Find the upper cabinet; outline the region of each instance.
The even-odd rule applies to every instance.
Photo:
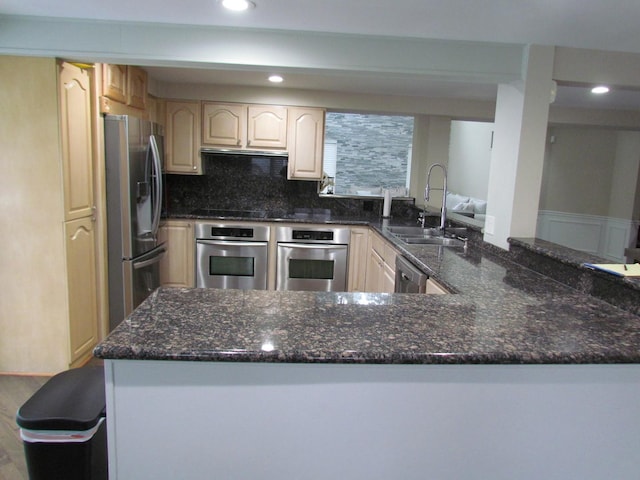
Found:
[[[283,150],[287,148],[287,126],[288,108],[280,106],[248,106],[248,130],[247,147],[254,148],[270,148]]]
[[[287,120],[288,108],[280,106],[265,106],[203,102],[203,118],[202,141],[204,145],[246,149],[263,148],[284,150],[287,146]]]
[[[147,72],[138,67],[128,66],[127,69],[127,77],[126,104],[135,108],[146,109],[147,105]]]
[[[67,63],[60,65],[59,78],[60,127],[62,154],[62,165],[64,188],[65,220],[67,221],[94,215],[93,166],[92,100],[91,86],[92,81],[90,72]]]
[[[316,108],[301,108],[295,107],[289,109],[289,131],[288,151],[289,155],[288,166],[288,178],[302,180],[321,180],[323,168],[324,126],[325,110]]]
[[[238,104],[227,104],[203,102],[202,144],[228,147],[242,147],[246,145],[247,131],[247,117],[246,106]]]
[[[101,109],[104,113],[123,114],[127,114],[134,113],[140,116],[139,110],[146,111],[147,105],[147,72],[140,67],[109,64],[102,64],[102,94]],[[129,108],[134,109],[130,113]]]
[[[200,153],[200,103],[196,101],[167,101],[165,109],[166,113],[165,126],[165,168],[167,173],[179,173],[198,174],[202,173]]]
[[[102,95],[110,99],[122,103],[126,103],[127,97],[126,91],[127,87],[127,67],[123,65],[119,65],[103,64],[102,73]]]

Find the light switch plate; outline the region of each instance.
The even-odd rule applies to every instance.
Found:
[[[487,215],[485,219],[485,223],[484,230],[486,234],[493,235],[495,234],[495,217],[490,215]]]

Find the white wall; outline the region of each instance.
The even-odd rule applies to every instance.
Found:
[[[551,87],[554,48],[538,46],[529,46],[526,60],[523,64],[523,73],[524,81],[506,85],[499,85],[495,121],[495,130],[489,177],[487,213],[484,232],[484,240],[504,249],[509,249],[508,237],[535,237],[539,196],[541,183]]]
[[[608,216],[616,218],[640,220],[640,212],[637,207],[640,196],[640,185],[638,181],[640,173],[640,132],[617,131],[617,145],[612,175],[611,192]]]
[[[486,201],[491,157],[491,145],[494,126],[493,123],[484,122],[458,121],[453,120],[451,124],[451,129],[449,151],[448,182],[448,191],[465,195]]]
[[[539,209],[566,212],[607,216],[609,209],[609,200],[611,192],[612,171],[616,154],[617,135],[615,130],[565,126],[549,127],[543,178],[543,189],[540,200]]]
[[[640,469],[639,445],[640,417],[639,365],[343,365],[118,360],[106,362],[107,410],[110,474],[112,480],[197,478],[322,480],[326,479],[481,480],[601,479],[637,480]]]

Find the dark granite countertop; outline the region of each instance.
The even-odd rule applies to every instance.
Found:
[[[173,213],[169,216],[165,216],[164,219],[181,219],[219,222],[232,221],[255,222],[253,221],[274,222],[301,223],[336,224],[355,225],[367,225],[378,221],[379,217],[371,212],[371,216],[335,215],[330,210],[322,209],[298,209],[294,211],[284,210],[263,211],[259,210],[250,212],[242,211],[224,210],[220,211],[204,209],[192,210],[194,211]]]
[[[449,295],[249,291],[204,289],[159,289],[97,347],[94,353],[98,358],[214,361],[332,363],[425,363],[492,364],[551,363],[640,363],[640,318],[635,311],[624,310],[587,293],[513,261],[513,257],[472,243],[468,249],[430,246],[405,246],[387,235],[385,222],[357,219],[339,219],[340,223],[359,224],[368,223],[394,243],[402,253],[453,292]]]

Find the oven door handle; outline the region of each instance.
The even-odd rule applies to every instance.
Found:
[[[324,250],[337,249],[346,249],[348,245],[344,244],[317,244],[295,243],[287,243],[279,242],[278,245],[280,247],[294,248],[307,249],[320,249]]]
[[[278,242],[278,247],[299,248],[303,248],[311,250],[329,250],[334,249],[340,250],[348,247],[341,243],[288,243]]]
[[[268,244],[267,242],[245,241],[236,241],[214,240],[196,240],[196,244],[211,245],[218,245],[229,246],[244,247],[267,246]]]

